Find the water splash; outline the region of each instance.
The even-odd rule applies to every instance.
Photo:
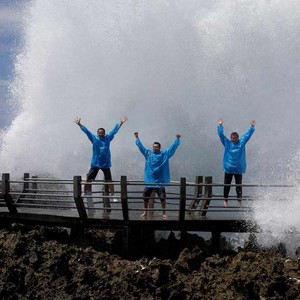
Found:
[[[127,115],[129,119],[112,142],[113,177],[118,178],[122,173],[132,178],[142,178],[144,161],[134,144],[133,132],[138,131],[145,146],[150,147],[154,140],[161,141],[163,147],[170,145],[178,132],[182,134],[182,145],[171,162],[172,180],[183,176],[193,179],[195,175],[212,175],[216,181],[222,180],[222,148],[216,134],[217,119],[223,116],[226,134],[232,131],[246,132],[252,119],[257,120],[257,131],[247,146],[248,168],[244,181],[259,182],[283,181],[290,172],[287,163],[293,153],[298,153],[300,139],[298,122],[300,88],[299,84],[300,70],[299,52],[300,46],[300,1],[206,1],[183,0],[173,1],[95,1],[73,0],[71,6],[68,1],[32,0],[24,10],[24,43],[15,61],[15,79],[12,85],[12,101],[18,104],[18,114],[7,131],[2,133],[0,158],[1,170],[18,176],[26,172],[33,174],[48,173],[59,178],[85,174],[90,163],[91,147],[86,138],[72,121],[80,115],[84,124],[93,132],[99,127],[112,128],[120,116]],[[268,224],[274,229],[274,216],[279,217],[282,224],[290,218],[283,213],[293,210],[299,198],[296,192],[289,197],[285,208],[260,202],[263,206],[255,216],[264,227],[265,215],[259,215],[267,210],[270,217]],[[293,176],[297,177],[300,171],[293,169]],[[264,195],[271,200],[273,195]],[[294,163],[300,165],[300,159]]]

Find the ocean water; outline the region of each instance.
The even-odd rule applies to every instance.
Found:
[[[222,181],[222,159],[223,149],[216,132],[217,122],[220,117],[224,119],[225,134],[237,131],[241,135],[247,131],[253,118],[257,121],[256,131],[247,146],[247,172],[244,177],[244,183],[271,184],[291,184],[294,188],[263,188],[253,191],[257,196],[251,216],[261,227],[266,234],[260,241],[271,243],[283,240],[292,245],[290,232],[299,230],[300,222],[297,213],[299,209],[299,151],[300,67],[299,53],[300,45],[300,1],[263,1],[259,0],[227,1],[166,0],[162,1],[96,1],[74,0],[71,5],[69,1],[33,0],[23,5],[22,42],[16,49],[14,80],[10,88],[10,101],[16,116],[10,120],[10,126],[1,133],[0,163],[2,172],[8,172],[17,177],[28,171],[32,175],[47,174],[61,178],[70,178],[74,175],[85,175],[90,163],[91,145],[85,136],[73,122],[76,117],[81,117],[84,125],[94,132],[101,126],[109,132],[124,114],[129,118],[111,144],[114,180],[125,174],[130,179],[142,179],[144,164],[143,158],[134,144],[134,132],[138,131],[145,146],[150,148],[154,141],[160,141],[164,149],[174,141],[176,133],[182,133],[182,144],[171,161],[172,180],[177,180],[183,176],[192,181],[196,175],[211,175],[217,183]]]

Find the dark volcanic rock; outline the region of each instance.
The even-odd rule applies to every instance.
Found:
[[[8,229],[4,228],[0,229],[0,299],[7,299],[181,299],[300,299],[300,265],[298,260],[294,260],[284,257],[282,248],[262,251],[252,246],[237,253],[213,255],[209,254],[209,249],[203,239],[195,235],[188,235],[184,245],[172,234],[168,240],[160,241],[152,251],[156,256],[141,257],[135,260],[127,260],[120,257],[120,244],[117,233],[109,231],[89,230],[83,236],[75,238],[71,237],[67,230],[58,228],[30,227],[15,224]],[[168,250],[172,254],[167,258]]]

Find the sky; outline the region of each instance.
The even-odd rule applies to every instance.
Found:
[[[26,1],[20,0],[0,0],[0,112],[1,116],[0,121],[0,128],[7,126],[10,120],[10,110],[7,103],[8,97],[9,84],[13,78],[13,71],[14,67],[13,63],[16,52],[21,41],[21,24],[22,16],[20,8],[20,5]]]

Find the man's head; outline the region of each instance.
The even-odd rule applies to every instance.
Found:
[[[153,145],[153,152],[156,153],[160,152],[161,146],[162,145],[158,142],[154,142]]]
[[[230,138],[231,136],[231,140],[233,144],[237,144],[239,140],[239,136],[237,132],[232,132]]]
[[[104,128],[100,128],[97,130],[97,134],[99,138],[101,138],[105,137],[105,129]]]

